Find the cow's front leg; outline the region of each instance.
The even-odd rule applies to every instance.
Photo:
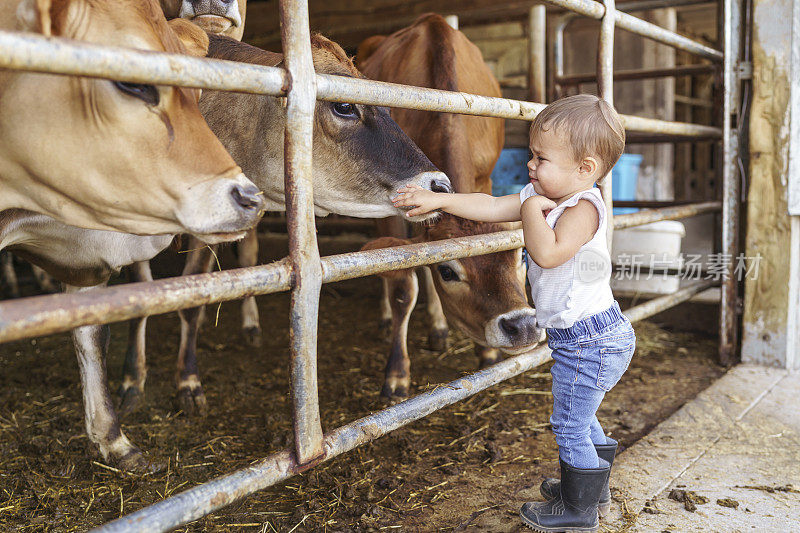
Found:
[[[197,361],[197,341],[200,327],[203,319],[204,307],[198,307],[178,311],[181,322],[181,337],[177,362],[176,376],[178,405],[181,410],[188,415],[205,415],[207,411],[207,403],[200,379]],[[213,264],[216,251],[195,239],[191,239],[187,261],[182,274],[187,275],[210,272]]]
[[[429,338],[429,348],[434,351],[442,352],[448,349],[448,336],[449,330],[446,318],[444,314],[439,296],[436,290],[431,271],[431,267],[423,267],[424,283],[426,294],[426,306],[430,321]]]
[[[105,460],[125,471],[140,473],[154,472],[163,469],[163,465],[148,461],[139,448],[132,444],[123,433],[113,407],[106,374],[106,356],[109,338],[109,329],[107,325],[99,326],[93,325],[73,329],[73,339],[79,364],[84,404],[86,429],[90,441],[96,445]],[[76,292],[88,289],[67,286],[67,292]]]
[[[33,276],[36,280],[40,290],[45,293],[54,293],[59,292],[60,287],[57,281],[41,268],[33,264],[31,264]]]
[[[381,238],[388,237],[392,238],[393,243],[390,245],[397,245],[407,243],[408,225],[402,217],[395,216],[391,217],[376,219],[376,232]],[[379,331],[387,340],[391,340],[392,332],[392,306],[390,300],[390,291],[386,279],[382,278],[383,282],[382,287],[382,293],[380,303],[380,314]]]
[[[256,303],[255,297],[251,296],[244,299],[242,303],[242,333],[245,343],[256,348],[262,345],[262,331],[260,327],[259,313]],[[247,232],[243,240],[238,243],[238,256],[239,266],[244,267],[248,267],[255,266],[258,261],[258,244],[257,229],[253,228]]]
[[[479,368],[485,368],[503,360],[502,352],[498,349],[481,346],[476,346],[475,349],[479,359]]]
[[[392,337],[392,310],[390,294],[391,290],[387,279],[382,277],[382,289],[380,303],[380,312],[379,331],[382,337],[383,337],[390,341]]]
[[[410,360],[407,348],[407,333],[409,320],[417,299],[419,287],[416,273],[411,270],[406,270],[392,273],[384,277],[390,298],[391,312],[391,345],[389,357],[385,371],[385,381],[381,395],[392,402],[404,400],[408,397],[410,386]]]
[[[20,292],[18,280],[14,266],[13,258],[11,254],[7,252],[0,252],[0,264],[2,279],[7,288],[9,296],[12,298],[20,298]]]
[[[146,359],[146,330],[147,316],[129,320],[129,331],[128,346],[124,363],[122,382],[118,391],[120,399],[119,416],[123,418],[136,410],[143,404],[144,396],[144,390],[147,372]],[[131,282],[152,281],[152,275],[148,261],[134,263],[129,268]]]

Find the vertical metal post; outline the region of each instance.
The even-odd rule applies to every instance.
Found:
[[[615,0],[603,0],[605,11],[601,23],[597,62],[598,84],[599,96],[612,106],[614,105],[613,85],[614,43],[615,22],[616,16]],[[606,207],[608,224],[607,229],[607,237],[609,250],[611,250],[613,233],[612,174],[610,170],[600,186],[601,191]]]
[[[569,23],[578,16],[574,13],[566,13],[559,18],[554,33],[553,56],[553,65],[555,72],[553,83],[553,101],[563,96],[563,86],[559,83],[559,79],[564,76],[565,49],[564,40],[564,36],[565,30]]]
[[[734,108],[735,87],[736,79],[734,75],[738,54],[738,47],[733,44],[739,40],[734,38],[734,18],[739,21],[739,13],[732,12],[735,5],[734,0],[724,0],[722,14],[723,24],[723,107],[722,126],[723,130],[722,147],[722,255],[729,259],[721,288],[720,327],[720,364],[729,365],[734,362],[737,346],[736,330],[737,314],[737,281],[734,276],[738,236],[738,214],[739,184],[736,167],[737,149],[737,133],[732,128],[732,112]]]
[[[528,37],[529,41],[529,100],[538,103],[546,103],[546,10],[544,5],[540,4],[530,8],[529,15]]]
[[[293,285],[290,314],[291,383],[293,399],[295,448],[298,464],[306,464],[324,455],[318,400],[317,369],[317,333],[319,300],[322,278],[322,272],[314,222],[312,168],[312,152],[314,113],[316,104],[316,81],[311,50],[307,0],[280,0],[281,33],[288,81],[285,140],[285,188],[290,256],[293,272]]]

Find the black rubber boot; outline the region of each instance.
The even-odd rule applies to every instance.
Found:
[[[607,482],[610,466],[593,469],[577,469],[560,460],[561,472],[560,492],[556,498],[545,502],[526,502],[520,510],[520,516],[524,524],[535,531],[546,533],[567,532],[597,532],[599,525],[597,507],[600,495],[604,485]]]
[[[608,443],[604,445],[595,445],[598,456],[608,462],[610,467],[613,465],[618,443],[612,439],[608,438]],[[560,486],[560,480],[552,478],[548,478],[541,483],[540,490],[541,495],[547,500],[552,500],[559,494]],[[600,497],[598,505],[598,512],[601,518],[605,516],[610,511],[611,503],[611,497],[608,478],[607,479]]]

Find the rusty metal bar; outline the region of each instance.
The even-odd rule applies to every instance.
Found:
[[[138,83],[152,83],[280,96],[284,94],[287,83],[285,71],[281,68],[252,65],[220,60],[194,58],[186,55],[149,52],[62,41],[34,35],[0,32],[0,68],[7,68],[105,78]],[[544,108],[543,104],[439,90],[413,87],[348,77],[317,74],[318,98],[327,101],[337,101],[524,120],[531,120]],[[622,116],[626,129],[651,133],[720,138],[722,132],[720,128],[628,116]]]
[[[312,168],[312,153],[314,118],[316,102],[315,74],[311,50],[307,0],[280,0],[280,8],[282,40],[288,79],[284,157],[286,209],[290,259],[293,270],[293,285],[290,310],[290,346],[292,363],[291,382],[293,401],[295,450],[298,463],[307,464],[324,456],[322,444],[323,435],[318,402],[317,363],[317,332],[322,272],[314,219]]]
[[[631,322],[636,322],[645,318],[652,316],[688,300],[695,295],[720,283],[718,281],[708,280],[703,280],[687,286],[671,294],[655,298],[628,310],[624,312]]]
[[[734,35],[733,20],[735,16],[738,22],[738,14],[733,13],[734,0],[723,0],[723,39],[724,59],[723,66],[722,153],[722,253],[731,259],[726,266],[726,276],[722,283],[720,317],[720,343],[719,352],[720,364],[731,365],[736,358],[737,344],[736,326],[737,320],[737,290],[738,286],[734,270],[738,239],[739,182],[737,174],[736,161],[738,149],[738,134],[732,127],[735,87],[736,80],[734,72],[738,56],[738,47],[734,45]]]
[[[662,200],[664,201],[656,200],[617,200],[614,204],[615,207],[620,208],[660,208],[687,205],[692,202],[685,200]]]
[[[713,74],[718,67],[712,64],[695,64],[672,67],[647,69],[638,69],[615,71],[613,74],[615,81],[640,80],[667,77],[688,76]],[[555,82],[562,85],[575,85],[583,83],[594,83],[598,78],[597,74],[585,73],[587,74],[564,75],[555,77]]]
[[[414,88],[397,84],[324,74],[318,74],[318,99],[326,101],[376,105],[420,110],[435,111],[523,120],[532,120],[545,106],[541,104],[434,89]],[[663,134],[721,138],[721,128],[700,125],[651,119],[629,115],[620,115],[627,130]]]
[[[291,267],[286,259],[272,264],[154,281],[125,284],[74,294],[54,294],[11,300],[0,303],[0,343],[66,331],[80,326],[115,322],[223,301],[239,299],[250,296],[290,290],[291,284]]]
[[[269,456],[245,468],[188,490],[94,529],[92,533],[125,533],[142,531],[157,532],[169,531],[206,515],[258,491],[288,479],[302,470],[290,451],[282,451]],[[544,345],[531,351],[505,360],[491,367],[442,385],[408,400],[335,429],[325,436],[324,443],[326,461],[422,418],[435,411],[474,395],[492,386],[537,367],[550,359],[550,350]],[[634,323],[685,301],[715,283],[703,281],[672,294],[654,299],[623,312]]]
[[[546,8],[542,3],[531,7],[529,11],[528,23],[529,67],[528,77],[529,99],[534,102],[546,102]]]
[[[614,229],[622,229],[664,220],[677,220],[711,212],[719,212],[722,208],[721,202],[716,201],[712,202],[697,203],[659,209],[648,209],[633,213],[614,216]]]
[[[722,62],[723,54],[719,51],[673,32],[619,11],[616,11],[615,18],[617,27],[653,40],[718,62]],[[548,4],[558,6],[575,13],[596,19],[602,19],[605,9],[603,5],[593,0],[542,0]]]
[[[713,0],[638,0],[636,1],[627,1],[617,5],[617,9],[628,13],[634,11],[643,11],[655,9],[660,9],[701,5],[714,5],[717,3]]]
[[[614,107],[614,97],[613,88],[615,17],[616,13],[615,0],[602,0],[605,8],[600,28],[597,58],[597,73],[599,96],[611,106]],[[612,173],[610,169],[600,184],[600,188],[606,209],[606,215],[611,222],[607,226],[607,240],[608,250],[612,249],[614,225],[613,203],[612,196]]]
[[[289,290],[291,286],[291,266],[285,259],[273,264],[162,280],[121,285],[77,294],[53,294],[0,302],[0,343],[65,331],[84,325],[116,322],[133,318],[176,311],[184,308]],[[403,268],[410,268],[454,259],[502,251],[522,247],[521,229],[382,249],[321,257],[323,283],[345,280]],[[615,216],[614,229],[621,229],[663,220],[673,220],[721,210],[721,202],[705,202]]]
[[[283,95],[286,77],[284,69],[213,59],[199,58],[182,54],[171,54],[137,50],[129,48],[102,46],[85,42],[48,38],[38,34],[0,31],[0,68],[110,79],[134,83],[148,83],[272,95]]]

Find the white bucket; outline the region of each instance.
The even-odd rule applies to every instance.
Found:
[[[685,234],[685,226],[679,221],[661,221],[640,226],[614,231],[611,257],[618,270],[612,275],[611,284],[613,291],[620,293],[668,294],[678,291],[680,277],[676,275],[667,275],[664,271],[680,269],[683,265],[683,259],[681,255],[681,241]]]

